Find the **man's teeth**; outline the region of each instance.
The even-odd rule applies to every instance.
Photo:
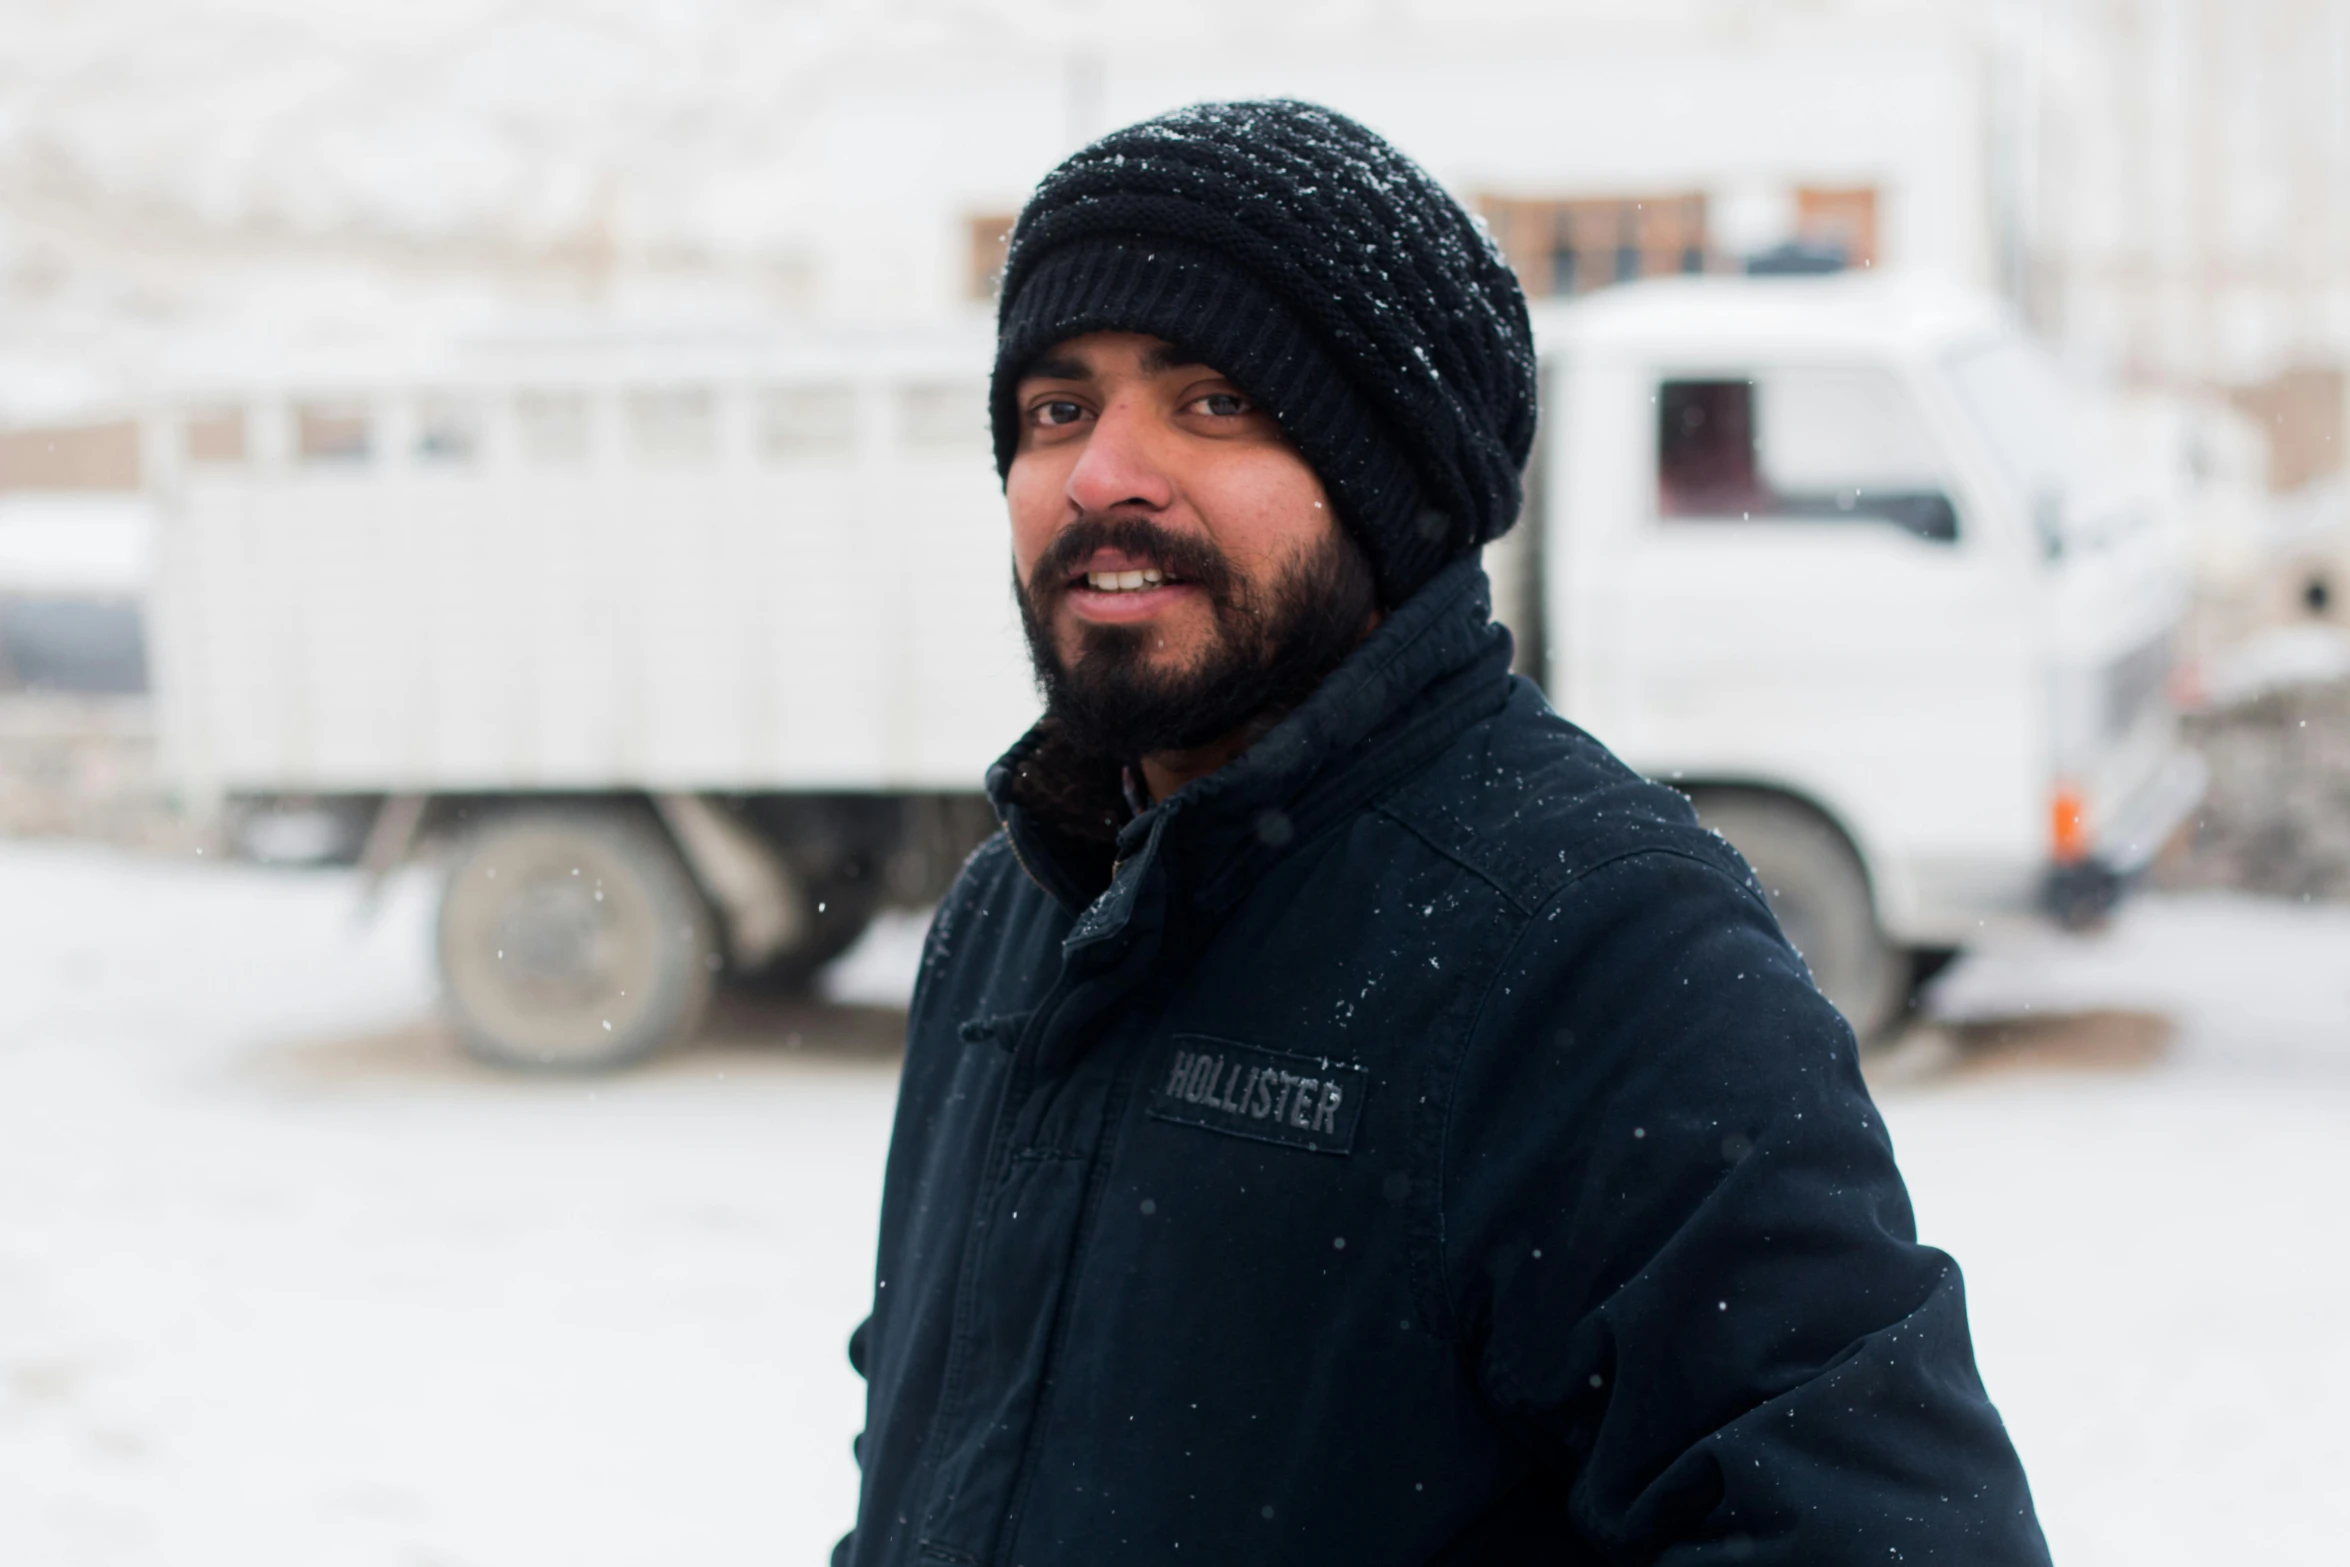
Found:
[[[1165,579],[1163,573],[1155,568],[1112,572],[1088,572],[1087,577],[1088,586],[1097,592],[1128,592],[1163,585]]]

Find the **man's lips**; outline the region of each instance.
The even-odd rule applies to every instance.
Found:
[[[1064,588],[1069,605],[1081,619],[1098,623],[1123,623],[1149,618],[1196,589],[1171,573],[1148,553],[1104,547],[1095,550],[1065,578]]]
[[[1200,592],[1196,585],[1160,579],[1130,587],[1116,586],[1104,589],[1093,585],[1103,574],[1094,574],[1066,590],[1065,603],[1081,620],[1103,624],[1121,624],[1147,619]],[[1121,581],[1139,573],[1118,574]]]
[[[1227,577],[1220,558],[1203,544],[1181,538],[1160,539],[1160,529],[1118,525],[1113,522],[1087,529],[1083,544],[1073,537],[1060,541],[1073,547],[1055,550],[1039,567],[1047,573],[1051,587],[1039,596],[1039,607],[1056,618],[1064,612],[1080,624],[1118,625],[1147,622],[1195,600],[1213,605]]]
[[[1069,588],[1088,587],[1098,592],[1137,591],[1156,587],[1180,579],[1177,574],[1166,569],[1159,560],[1147,553],[1105,547],[1096,549],[1067,573],[1063,583]]]

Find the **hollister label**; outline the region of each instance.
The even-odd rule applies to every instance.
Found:
[[[1150,1084],[1149,1116],[1318,1152],[1348,1154],[1362,1105],[1368,1073],[1360,1065],[1270,1051],[1202,1036],[1178,1035]]]

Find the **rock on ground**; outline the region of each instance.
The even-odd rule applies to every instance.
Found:
[[[2160,884],[2177,889],[2233,889],[2292,899],[2350,901],[2350,678],[2267,690],[2239,702],[2191,715],[2185,721],[2185,737],[2203,754],[2211,769],[2210,792],[2189,833],[2159,870]]]

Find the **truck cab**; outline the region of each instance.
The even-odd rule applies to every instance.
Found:
[[[2188,590],[2182,549],[2160,513],[2108,475],[2059,369],[1993,301],[1950,288],[1850,277],[1677,279],[1617,288],[1538,318],[1544,373],[1542,436],[1520,561],[1499,572],[1507,620],[1535,631],[1527,661],[1557,707],[1643,771],[1675,785],[1749,858],[1823,987],[1866,1039],[1891,1025],[1920,974],[1994,922],[2044,910],[2078,922],[2102,911],[2190,811],[2203,789],[2200,764],[2181,748],[2164,685]]]

